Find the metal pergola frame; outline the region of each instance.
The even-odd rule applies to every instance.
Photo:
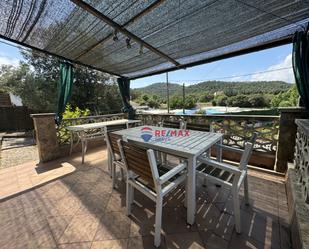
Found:
[[[132,80],[145,77],[187,68],[224,59],[245,54],[254,52],[287,44],[292,43],[292,35],[278,39],[274,41],[262,43],[250,47],[227,53],[206,59],[202,59],[198,61],[182,64],[161,51],[126,29],[127,26],[133,23],[162,4],[166,0],[158,0],[153,2],[153,3],[136,15],[122,25],[120,25],[108,17],[98,10],[82,0],[70,0],[70,1],[90,14],[101,20],[112,28],[117,32],[121,33],[141,46],[146,48],[173,65],[169,68],[152,72],[143,74],[135,77],[128,77]],[[52,53],[42,49],[32,46],[21,41],[17,41],[13,39],[0,35],[1,38],[23,46],[70,62],[76,64],[84,66],[119,77],[123,77],[123,75],[107,70],[86,64],[79,60],[81,57],[108,40],[112,39],[114,33],[111,33],[93,45],[82,52],[72,60],[57,54]]]

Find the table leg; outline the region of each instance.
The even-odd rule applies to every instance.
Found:
[[[70,145],[71,143],[70,152],[70,156],[72,154],[73,146],[73,133],[71,130],[70,135]]]
[[[222,162],[222,147],[221,146],[217,146],[217,160],[218,162]],[[218,143],[220,145],[222,145],[223,138],[222,140],[222,137]]]
[[[108,162],[108,170],[111,177],[112,177],[112,158],[110,150],[107,150]]]
[[[193,157],[188,159],[188,165],[187,184],[187,194],[186,192],[187,198],[187,223],[193,225],[195,221],[196,205],[196,157]]]

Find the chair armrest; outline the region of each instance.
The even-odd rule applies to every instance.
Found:
[[[242,154],[244,151],[244,150],[237,148],[225,145],[223,145],[217,144],[217,147],[219,147],[225,150],[227,150]]]
[[[233,174],[240,174],[243,172],[236,167],[222,162],[220,162],[210,159],[201,157],[197,159],[199,160],[199,161],[206,164],[214,167],[217,168],[227,171]]]
[[[173,177],[177,174],[185,169],[186,169],[187,166],[186,163],[182,163],[178,165],[163,175],[159,177],[159,183],[162,184],[169,180],[169,179]]]

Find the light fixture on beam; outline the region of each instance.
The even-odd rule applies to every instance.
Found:
[[[143,45],[141,43],[139,51],[139,55],[142,55],[144,53],[143,49]]]
[[[115,41],[115,42],[119,40],[117,34],[118,32],[115,28],[113,36],[113,41]]]
[[[131,38],[127,37],[129,38],[126,38],[126,43],[127,49],[130,49],[131,48],[131,44],[130,41],[131,43]]]

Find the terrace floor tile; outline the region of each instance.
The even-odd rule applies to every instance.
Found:
[[[112,182],[107,169],[106,148],[88,151],[85,164],[81,164],[80,155],[75,153],[70,157],[39,165],[35,162],[8,168],[0,171],[0,179],[12,178],[1,183],[0,194],[0,248],[22,248],[94,249],[101,248],[148,249],[155,248],[153,243],[155,212],[155,203],[136,190],[132,213],[129,217],[125,215],[125,183],[118,177],[115,190],[112,186]],[[228,189],[204,182],[197,178],[197,207],[196,222],[192,227],[186,223],[186,209],[184,205],[185,192],[183,185],[174,190],[164,199],[161,238],[161,249],[180,249],[226,249],[260,248],[285,249],[291,248],[290,232],[288,222],[288,210],[284,178],[255,171],[249,170],[249,188],[250,206],[245,206],[242,188],[240,193],[242,234],[237,234],[234,225],[232,198]]]

